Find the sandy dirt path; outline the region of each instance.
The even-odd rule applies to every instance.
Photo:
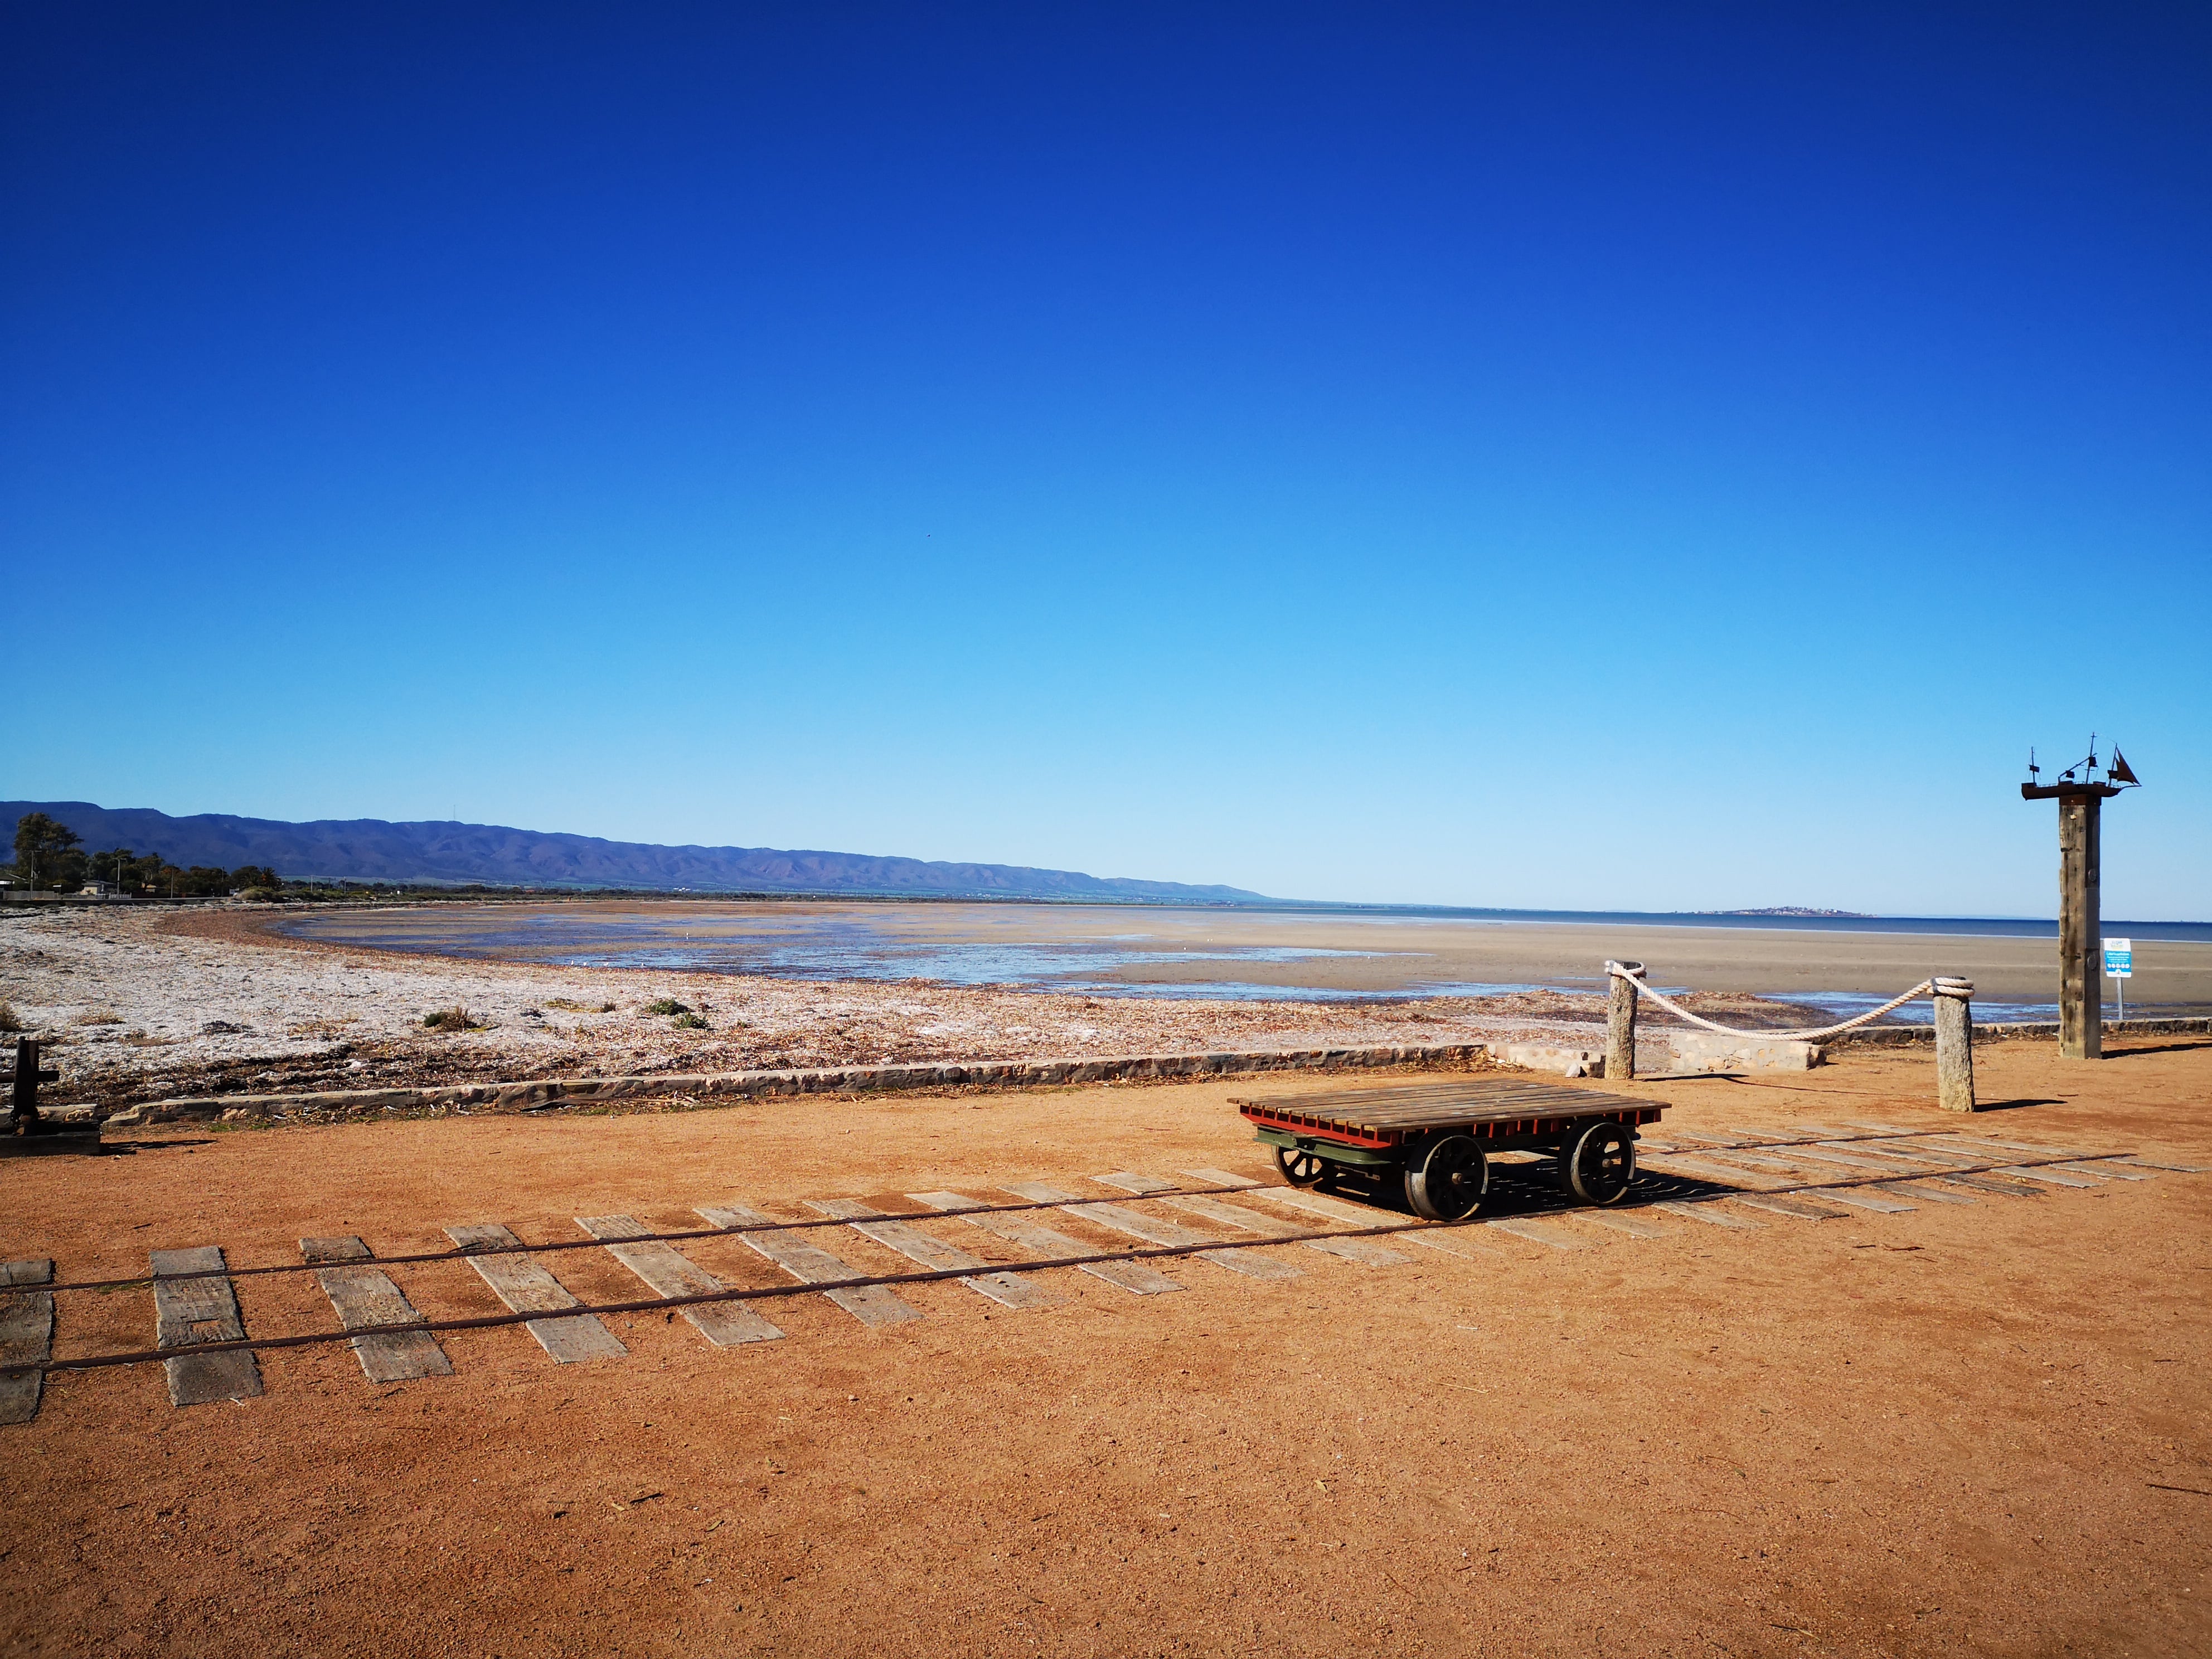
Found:
[[[268,1353],[263,1398],[176,1410],[151,1367],[58,1376],[35,1422],[6,1430],[0,1650],[10,1654],[2201,1654],[2212,1642],[2203,1576],[2212,1548],[2212,1175],[2170,1175],[1814,1222],[1739,1210],[1741,1231],[1656,1212],[1664,1236],[1641,1239],[1571,1216],[1568,1250],[1492,1230],[1376,1267],[1278,1245],[1297,1278],[1257,1280],[1193,1261],[1171,1267],[1184,1291],[1141,1298],[1067,1269],[1038,1274],[1058,1304],[1013,1313],[949,1282],[902,1291],[925,1318],[872,1330],[817,1297],[772,1304],[787,1340],[715,1350],[678,1319],[614,1317],[626,1357],[558,1365],[515,1328],[446,1336],[456,1376],[373,1387],[342,1347]],[[129,1156],[10,1163],[4,1255],[56,1257],[65,1279],[143,1272],[148,1249],[222,1243],[234,1266],[295,1262],[300,1237],[359,1233],[381,1254],[442,1247],[445,1225],[498,1220],[532,1243],[580,1237],[574,1217],[620,1212],[681,1225],[695,1205],[741,1202],[797,1218],[806,1198],[989,1189],[1030,1179],[1103,1195],[1091,1174],[1266,1168],[1225,1101],[1250,1084],[1060,1090],[967,1098],[796,1099],[678,1116],[412,1122],[169,1137]],[[2177,1039],[2068,1066],[2041,1044],[1991,1044],[1980,1056],[1984,1097],[2007,1108],[1966,1122],[1934,1113],[1925,1057],[1861,1052],[1807,1076],[1631,1087],[1674,1102],[1666,1128],[1718,1133],[1861,1118],[2212,1163],[2212,1042]],[[150,1299],[143,1290],[62,1297],[63,1352],[144,1346]],[[328,1328],[331,1314],[309,1279],[240,1280],[251,1330]],[[498,1310],[465,1263],[392,1269],[433,1317]],[[636,1279],[598,1249],[544,1258],[587,1301],[637,1295]],[[731,1283],[779,1277],[733,1238],[686,1248]],[[963,1223],[930,1228],[993,1260],[1020,1254]],[[904,1261],[847,1234],[837,1253],[884,1272]]]

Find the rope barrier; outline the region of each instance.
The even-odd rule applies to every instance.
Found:
[[[1607,960],[1604,965],[1608,977],[1626,981],[1640,994],[1648,997],[1683,1021],[1723,1035],[1759,1040],[1813,1041],[1831,1036],[1872,1022],[1923,994],[1970,1000],[1973,988],[1972,981],[1952,976],[1935,976],[1923,981],[1878,1007],[1849,1019],[1826,1027],[1776,1030],[1747,1030],[1729,1027],[1692,1013],[1646,983],[1644,965]]]

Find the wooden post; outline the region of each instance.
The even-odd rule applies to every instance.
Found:
[[[1939,1108],[1948,1111],[1972,1113],[1977,1110],[1972,1071],[1971,1005],[1972,983],[1962,979],[1938,978],[1935,983],[1934,1008]]]
[[[1610,989],[1605,1077],[1611,1081],[1632,1080],[1635,1074],[1635,1032],[1638,997],[1634,980],[1626,975],[1642,971],[1642,963],[1607,963]],[[1628,971],[1623,975],[1612,973],[1616,967]]]
[[[2115,748],[2104,780],[2097,780],[2094,743],[2087,762],[2065,770],[2057,784],[2040,785],[2031,763],[2031,780],[2020,787],[2023,799],[2056,799],[2058,804],[2061,853],[2059,1033],[2062,1058],[2101,1059],[2100,895],[2100,811],[2102,801],[2140,782]]]
[[[2061,886],[2060,932],[2061,980],[2059,1004],[2061,1055],[2071,1059],[2101,1059],[2101,1032],[2100,842],[2101,797],[2092,793],[2073,793],[2060,798]]]
[[[21,1037],[16,1042],[11,1103],[11,1130],[18,1135],[34,1133],[40,1116],[36,1103],[37,1085],[40,1079],[40,1042],[33,1038]]]

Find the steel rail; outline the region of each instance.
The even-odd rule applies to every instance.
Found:
[[[1686,1136],[1697,1144],[1696,1151],[1756,1151],[1762,1147],[1776,1148],[1861,1146],[1869,1142],[1891,1142],[1909,1139],[1973,1139],[1977,1138],[1955,1129],[1914,1131],[1908,1135],[1868,1134],[1844,1136],[1802,1136],[1786,1140],[1745,1141],[1741,1139],[1726,1142],[1708,1140],[1688,1130],[1676,1129],[1663,1132],[1654,1138],[1672,1144],[1674,1139]],[[2052,1148],[2038,1149],[2062,1160],[2135,1156],[2133,1152],[2060,1152]],[[1669,1156],[1664,1152],[1651,1152],[1650,1156]]]
[[[543,1311],[507,1313],[265,1338],[252,1338],[0,1366],[0,1376],[103,1369],[228,1352],[278,1350],[349,1341],[387,1333],[422,1332],[432,1334],[598,1316],[669,1310],[687,1306],[822,1294],[841,1290],[931,1283],[1002,1272],[1026,1273],[1146,1259],[1181,1257],[1219,1250],[1263,1248],[1310,1242],[1390,1235],[1423,1229],[1482,1224],[1472,1218],[1457,1223],[1396,1222],[1369,1227],[1167,1246],[1153,1246],[1042,1260],[787,1284],[599,1304]],[[637,1240],[592,1241],[601,1248]],[[727,1230],[724,1236],[735,1237],[761,1229]],[[833,1224],[849,1227],[854,1222],[841,1219]]]
[[[1948,1175],[1991,1174],[2014,1169],[2041,1168],[2098,1161],[2078,1155],[2037,1159],[2021,1158],[1978,1164],[1936,1167],[1900,1168],[1895,1171],[1875,1170],[1863,1176],[1846,1176],[1810,1183],[1790,1183],[1768,1188],[1729,1188],[1729,1192],[1747,1191],[1757,1194],[1817,1191],[1826,1188],[1892,1183],[1906,1181],[1939,1179]],[[1699,1152],[1651,1154],[1656,1158],[1698,1158]],[[1653,1172],[1674,1180],[1698,1179],[1714,1184],[1705,1177],[1671,1175],[1663,1169]],[[2102,1159],[2117,1159],[2138,1156],[2131,1152],[2097,1155]],[[1747,1176],[1756,1172],[1743,1170]]]
[[[1801,1135],[1787,1140],[1711,1142],[1684,1128],[1661,1129],[1653,1138],[1664,1141],[1685,1136],[1698,1141],[1709,1150],[1754,1150],[1759,1146],[1807,1146],[1856,1145],[1873,1141],[1896,1141],[1921,1139],[1972,1138],[1954,1129],[1930,1129],[1893,1134],[1872,1132],[1838,1136]],[[2077,1156],[2116,1156],[2119,1154],[2074,1154]]]
[[[75,1291],[109,1291],[213,1278],[244,1278],[319,1272],[332,1267],[416,1265],[501,1255],[523,1255],[603,1248],[611,1243],[678,1242],[730,1236],[737,1232],[771,1232],[848,1225],[848,1219],[826,1217],[748,1224],[740,1229],[710,1227],[626,1236],[619,1240],[583,1239],[459,1247],[441,1251],[364,1258],[349,1261],[289,1263],[157,1274],[150,1273],[112,1279],[35,1285],[0,1285],[0,1294],[29,1291],[56,1294]],[[1064,1201],[1033,1200],[885,1215],[883,1219],[914,1220],[977,1214],[1001,1213],[1264,1189],[1286,1189],[1286,1183],[1255,1182],[1235,1187],[1219,1186],[1168,1189],[1140,1194],[1120,1194],[1097,1198],[1079,1196]]]
[[[847,1218],[820,1218],[763,1223],[738,1229],[708,1227],[634,1235],[617,1242],[593,1238],[453,1248],[448,1250],[365,1258],[352,1261],[286,1263],[45,1285],[0,1285],[0,1296],[119,1291],[211,1278],[236,1279],[319,1272],[331,1267],[418,1265],[503,1255],[530,1255],[600,1248],[610,1243],[684,1242],[750,1232],[795,1231],[848,1225]],[[914,1220],[1012,1212],[1253,1191],[1297,1190],[1283,1182],[1255,1182],[1235,1187],[1214,1186],[1047,1201],[1033,1200],[885,1215],[881,1219]],[[1907,1137],[1870,1135],[1794,1141],[1706,1143],[1672,1152],[1649,1151],[1643,1158],[1662,1158],[1799,1146],[1842,1146],[1864,1140]],[[1998,1165],[1959,1167],[1956,1173],[1983,1173],[1993,1170],[2137,1157],[2137,1152],[2069,1152],[2041,1158],[2019,1158]],[[1916,1138],[1956,1137],[1957,1130],[1911,1131]],[[1944,1174],[1945,1170],[1904,1171],[1894,1180]],[[1841,1179],[1821,1185],[1855,1185],[1862,1182]]]

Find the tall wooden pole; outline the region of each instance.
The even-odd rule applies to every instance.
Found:
[[[2023,800],[2057,799],[2061,854],[2059,1036],[2062,1058],[2101,1059],[2100,814],[2102,801],[2140,783],[2115,746],[2103,781],[2094,776],[2097,765],[2094,741],[2087,762],[2066,770],[2057,785],[2038,783],[2031,756],[2031,780],[2020,787]]]
[[[2101,1059],[2101,1033],[2100,844],[2101,796],[2090,793],[2063,795],[2059,801],[2061,860],[2060,952],[2061,956],[2060,1044],[2062,1058]]]

